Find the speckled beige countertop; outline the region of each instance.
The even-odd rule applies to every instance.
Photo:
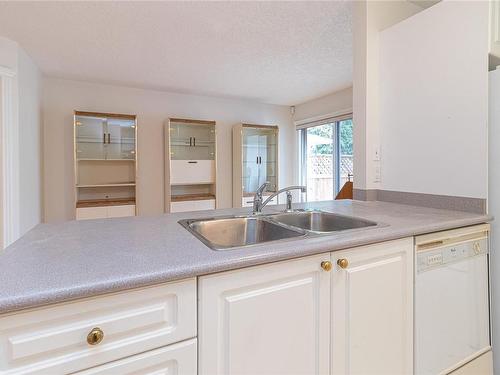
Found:
[[[366,219],[385,224],[386,226],[343,232],[322,236],[296,239],[222,251],[214,251],[207,247],[178,223],[179,219],[249,213],[249,209],[234,209],[161,215],[152,217],[139,217],[68,222],[57,224],[40,224],[0,254],[0,313],[154,284],[271,262],[326,252],[486,222],[490,220],[489,216],[463,212],[442,210],[379,202],[332,201],[295,205],[299,207],[315,208]],[[279,209],[275,207],[265,208],[265,212],[272,213]]]

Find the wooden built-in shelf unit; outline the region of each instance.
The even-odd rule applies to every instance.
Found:
[[[195,211],[216,208],[216,121],[194,120],[190,119],[170,118],[165,126],[165,212]]]
[[[77,219],[85,219],[130,216],[136,215],[137,136],[137,123],[135,115],[74,111],[75,198],[76,202],[75,206]]]

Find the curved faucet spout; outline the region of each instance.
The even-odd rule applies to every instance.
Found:
[[[262,200],[262,194],[264,190],[259,191],[260,187],[257,191],[254,198],[253,214],[260,213],[265,206],[275,197],[284,192],[288,193],[292,190],[299,190],[304,193],[307,192],[307,187],[298,185],[296,186],[292,186],[283,188],[270,195],[263,203]],[[287,193],[287,205],[286,210],[288,211],[292,209],[292,195]],[[262,184],[261,188],[264,186]]]
[[[266,191],[267,188],[271,185],[270,182],[265,182],[257,189],[254,196],[253,205],[253,213],[260,212],[263,206],[262,202],[263,200],[262,194]]]

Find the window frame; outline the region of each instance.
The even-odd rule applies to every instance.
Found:
[[[307,185],[307,129],[327,124],[332,124],[333,162],[333,200],[337,196],[341,188],[340,184],[341,176],[341,164],[340,125],[341,121],[349,120],[353,121],[352,113],[346,113],[346,114],[339,116],[327,118],[316,121],[307,122],[297,125],[299,157],[299,180],[302,185]]]

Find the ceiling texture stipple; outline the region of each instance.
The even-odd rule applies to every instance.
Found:
[[[18,41],[46,76],[193,94],[240,98],[281,105],[295,105],[352,85],[352,6],[346,1],[316,2],[88,2],[81,2],[0,2],[0,35]]]

